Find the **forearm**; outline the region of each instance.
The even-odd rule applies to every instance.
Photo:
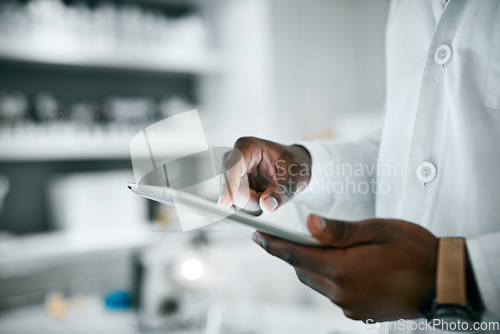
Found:
[[[377,186],[376,180],[377,170],[377,160],[379,137],[378,131],[371,135],[356,142],[319,141],[298,143],[309,151],[312,161],[311,179],[307,188],[293,200],[297,203],[303,203],[311,211],[346,219],[360,219],[374,216],[374,210],[375,194]]]

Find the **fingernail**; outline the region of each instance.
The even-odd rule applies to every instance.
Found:
[[[217,202],[217,206],[223,208],[227,209],[231,207],[231,204],[227,202],[223,196],[219,197],[219,198]]]
[[[256,243],[261,246],[262,244],[262,239],[257,233],[253,233],[251,239],[252,237],[252,240]]]
[[[322,217],[318,216],[315,216],[317,217],[313,220],[313,224],[316,230],[321,231],[325,230],[326,226],[326,222]]]
[[[278,202],[276,198],[272,196],[268,196],[270,197],[265,198],[264,202],[267,209],[271,212],[275,210],[278,206]]]

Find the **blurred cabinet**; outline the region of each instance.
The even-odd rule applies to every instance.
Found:
[[[107,159],[128,158],[128,139],[142,126],[193,107],[200,102],[196,91],[200,76],[220,73],[222,58],[217,50],[214,34],[201,8],[193,1],[180,2],[176,1],[85,1],[31,0],[27,1],[6,1],[0,5],[0,71],[1,75],[0,84],[0,160],[24,160]]]
[[[210,145],[231,145],[238,136],[248,134],[264,134],[266,125],[260,120],[272,111],[269,29],[268,4],[265,0],[228,0],[190,1],[168,0],[105,1],[12,0],[0,3],[0,175],[5,175],[9,185],[0,216],[0,229],[18,233],[32,233],[54,229],[49,210],[48,186],[52,177],[78,172],[123,169],[130,169],[129,142],[134,134],[149,123],[198,107]]]

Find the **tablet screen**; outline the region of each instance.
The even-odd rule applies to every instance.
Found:
[[[135,184],[129,182],[128,188],[141,196],[170,206],[174,206],[201,216],[205,217],[211,222],[221,221],[241,226],[250,227],[255,230],[280,238],[304,245],[313,246],[320,246],[319,242],[310,235],[285,228],[269,222],[258,220],[253,216],[231,208],[227,209],[218,207],[213,201],[184,192],[177,190],[173,190],[167,187],[151,186],[141,186],[140,188]]]

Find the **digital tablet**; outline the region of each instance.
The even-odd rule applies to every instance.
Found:
[[[270,222],[265,222],[261,220],[257,220],[254,216],[234,209],[227,209],[219,207],[214,203],[207,199],[177,190],[175,190],[175,204],[172,198],[172,189],[165,186],[139,186],[134,183],[127,183],[128,188],[138,195],[173,207],[179,206],[183,209],[208,218],[214,221],[220,220],[231,224],[232,225],[248,227],[266,234],[293,242],[298,244],[310,246],[322,246],[313,236],[279,226]]]

